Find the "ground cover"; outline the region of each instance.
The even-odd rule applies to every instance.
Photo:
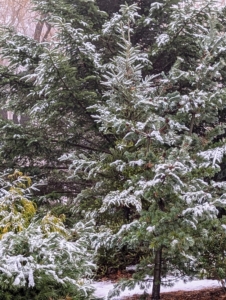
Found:
[[[161,300],[225,300],[226,298],[226,294],[224,289],[222,288],[212,288],[208,289],[207,287],[207,289],[191,291],[181,291],[173,292],[161,293]],[[123,300],[136,300],[141,299],[140,296],[142,295],[133,295],[135,296],[120,298]],[[144,300],[148,300],[151,299],[151,294],[149,298],[149,296]]]
[[[226,299],[226,293],[224,289],[221,285],[217,280],[206,280],[196,280],[185,282],[182,280],[177,281],[173,286],[168,287],[161,286],[161,300],[217,300]],[[96,290],[95,295],[103,299],[107,299],[108,292],[113,289],[114,284],[120,279],[116,274],[114,276],[110,276],[111,280],[108,278],[103,278],[102,281],[96,282],[93,285]],[[119,297],[114,297],[113,300],[150,300],[151,298],[151,287],[147,292],[145,296],[142,291],[137,285],[134,290],[129,290],[127,289],[121,293]],[[126,277],[124,273],[121,277]]]

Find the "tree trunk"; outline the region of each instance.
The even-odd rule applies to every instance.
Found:
[[[40,42],[42,30],[43,30],[44,22],[40,21],[38,21],[38,23],[36,25],[34,35],[34,40],[37,40],[35,41]]]
[[[160,292],[161,280],[161,276],[162,258],[162,248],[160,247],[159,249],[155,251],[155,256],[154,273],[153,283],[152,294],[152,300],[159,300],[160,298]]]
[[[47,16],[46,14],[42,14],[40,17],[40,19],[36,25],[34,35],[34,40],[38,41],[36,42],[41,42],[41,37],[44,25],[46,22],[41,19],[43,19]],[[47,26],[47,31],[44,37],[44,41],[46,39],[51,29],[51,25],[49,24],[45,25]]]
[[[49,23],[45,22],[45,24],[47,28],[47,29],[42,40],[42,42],[45,42],[47,39],[50,32],[52,28],[52,27]]]

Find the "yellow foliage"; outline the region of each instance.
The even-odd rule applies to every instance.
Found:
[[[23,194],[23,192],[21,188],[15,187],[11,187],[9,190],[12,195],[18,195],[22,196]]]
[[[31,201],[25,198],[22,198],[21,201],[22,206],[23,204],[24,210],[23,215],[25,218],[29,218],[29,220],[32,216],[33,217],[36,212],[37,208],[35,204]]]
[[[13,174],[8,175],[8,179],[11,181],[15,181],[17,179],[19,179],[17,178],[23,176],[23,173],[17,170],[15,170]]]
[[[17,170],[12,174],[7,176],[11,183],[11,187],[9,189],[9,194],[7,194],[0,199],[0,240],[3,235],[11,231],[16,233],[21,231],[28,227],[30,223],[31,219],[35,214],[37,210],[35,203],[28,199],[24,195],[24,189],[31,186],[32,183],[30,177],[24,176],[22,172]],[[41,220],[41,226],[43,233],[48,234],[52,232],[57,232],[66,238],[69,237],[68,231],[66,229],[63,223],[65,220],[65,215],[63,214],[57,217],[49,213]],[[71,298],[65,298],[68,300]]]
[[[17,198],[17,200],[15,201],[9,201],[4,205],[0,205],[0,210],[1,214],[0,219],[0,240],[4,234],[11,231],[15,232],[19,232],[21,231],[29,225],[31,218],[35,215],[36,211],[36,207],[34,203],[31,201],[25,198]]]
[[[30,187],[32,183],[31,178],[29,176],[23,175],[23,173],[18,170],[14,170],[16,171],[12,174],[8,175],[8,179],[12,182],[15,182],[15,186],[19,188],[24,189]]]
[[[63,223],[63,222],[65,219],[65,215],[63,214],[59,217],[57,217],[53,215],[49,212],[42,220],[41,223],[41,227],[44,233],[58,232],[59,233],[66,237],[68,237],[68,233]]]
[[[9,190],[9,194],[5,195],[0,200],[0,240],[4,234],[11,231],[15,232],[19,232],[26,228],[29,224],[31,219],[35,214],[37,209],[35,203],[34,203],[23,196],[23,188],[29,187],[31,184],[31,179],[27,176],[23,176],[23,173],[16,170],[13,174],[9,175],[8,174],[8,178],[11,182],[11,186]]]

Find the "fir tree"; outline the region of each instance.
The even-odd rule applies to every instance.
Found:
[[[99,126],[99,130],[108,136],[112,135],[115,139],[114,146],[108,149],[110,153],[74,154],[65,155],[62,159],[71,159],[75,177],[97,183],[77,196],[77,202],[92,197],[102,205],[96,213],[100,214],[107,211],[109,215],[118,216],[118,211],[128,209],[127,220],[105,243],[109,247],[129,245],[136,250],[141,245],[149,249],[148,254],[141,260],[133,279],[128,282],[120,284],[109,297],[116,295],[125,286],[133,287],[137,282],[145,289],[149,286],[153,275],[153,285],[152,300],[160,300],[160,285],[164,282],[163,278],[169,273],[175,276],[195,276],[201,267],[199,259],[207,244],[209,233],[212,233],[212,228],[222,230],[217,218],[219,206],[225,207],[225,182],[215,182],[214,177],[219,171],[225,151],[224,139],[220,139],[225,133],[225,121],[220,117],[225,107],[225,88],[222,80],[225,68],[225,43],[224,24],[217,19],[222,12],[211,2],[197,7],[193,1],[188,1],[183,5],[174,6],[170,21],[164,32],[157,36],[150,56],[139,47],[134,47],[131,42],[131,34],[140,17],[136,5],[121,6],[120,13],[113,16],[112,20],[104,25],[103,34],[111,34],[112,26],[121,41],[119,45],[121,51],[108,63],[103,66],[103,86],[105,91],[101,100],[89,108]],[[189,50],[191,46],[196,51],[193,57],[180,56],[178,51],[176,60],[164,74],[155,69],[151,70],[152,75],[145,76],[147,67],[153,65],[151,59],[182,41],[184,49]],[[146,22],[153,16],[152,8]]]
[[[66,179],[68,164],[59,164],[58,159],[63,153],[72,151],[76,148],[78,152],[95,152],[107,150],[114,140],[113,136],[104,135],[99,131],[98,127],[87,108],[102,97],[100,61],[109,61],[119,50],[118,43],[120,38],[114,28],[114,24],[117,20],[112,21],[111,34],[104,34],[101,30],[103,24],[106,19],[118,10],[123,1],[113,2],[108,5],[103,1],[62,0],[57,2],[49,1],[33,1],[36,9],[40,14],[44,21],[48,22],[56,33],[53,40],[41,42],[17,33],[13,29],[1,28],[1,56],[9,62],[8,66],[1,67],[1,106],[19,115],[30,117],[22,125],[1,121],[0,128],[3,137],[1,145],[1,165],[3,169],[8,167],[21,169],[46,181],[46,185],[41,192],[48,195],[54,191],[60,195],[65,194],[72,197],[83,188],[81,181],[76,184]],[[148,19],[150,6],[154,2],[149,0],[139,2],[141,18],[134,25],[134,33],[131,33],[132,44],[140,44],[149,51],[150,45],[153,45],[156,32],[161,32],[166,24],[171,11],[170,5],[178,1],[160,1],[159,7],[152,6],[153,16]],[[162,70],[165,70],[161,52],[160,57],[156,56],[156,65],[162,60]]]
[[[1,29],[1,54],[10,64],[0,69],[1,100],[4,107],[20,114],[28,115],[29,119],[23,126],[2,120],[0,129],[2,134],[1,147],[1,162],[4,167],[21,166],[49,182],[46,193],[54,191],[77,195],[74,211],[79,210],[79,219],[86,214],[84,208],[95,211],[99,231],[103,233],[97,244],[112,248],[125,246],[136,251],[142,247],[144,254],[133,280],[128,283],[132,287],[138,282],[146,288],[154,275],[152,299],[159,299],[160,282],[171,271],[180,276],[197,274],[198,270],[203,267],[200,263],[202,254],[208,244],[208,234],[222,226],[217,218],[219,207],[225,207],[224,193],[225,183],[216,181],[224,157],[225,115],[225,35],[224,10],[220,11],[211,1],[198,7],[194,1],[172,6],[178,1],[142,1],[137,5],[123,5],[118,14],[119,1],[105,9],[109,16],[98,9],[104,6],[103,1],[97,1],[98,6],[92,1],[78,0],[56,1],[35,1],[36,7],[48,23],[57,30],[54,39],[40,43],[6,28]],[[39,223],[26,229],[24,234],[30,237],[35,230],[44,237],[43,227]],[[1,245],[3,258],[9,241],[6,234]],[[22,236],[13,232],[12,241]],[[54,228],[54,218],[49,217],[52,224],[49,228]],[[112,229],[112,236],[103,225]],[[73,173],[69,182],[65,177]],[[71,171],[67,167],[72,160]],[[66,153],[59,162],[57,158]],[[51,187],[51,178],[54,183]]]
[[[81,151],[99,151],[99,145],[103,144],[103,149],[108,139],[97,131],[95,122],[85,108],[95,102],[99,93],[98,64],[100,54],[96,53],[94,42],[98,37],[96,28],[101,21],[103,13],[95,11],[93,1],[78,1],[77,5],[61,2],[55,5],[50,5],[49,1],[37,2],[38,8],[48,18],[48,22],[56,29],[55,39],[44,43],[39,43],[30,38],[17,33],[13,29],[2,28],[1,35],[1,54],[9,63],[8,67],[1,67],[1,99],[3,107],[17,114],[29,116],[25,124],[19,124],[15,125],[9,122],[2,121],[1,128],[4,138],[2,142],[2,162],[4,167],[26,166],[26,172],[37,175],[42,178],[47,177],[50,183],[47,192],[56,191],[61,174],[61,188],[58,193],[77,193],[76,187],[71,188],[71,182],[67,183],[66,177],[62,176],[67,169],[67,164],[59,165],[58,158],[65,152],[77,148]],[[54,187],[50,185],[55,181]],[[94,24],[96,19],[97,25]]]

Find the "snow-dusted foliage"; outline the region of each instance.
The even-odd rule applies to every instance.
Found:
[[[49,213],[40,219],[36,213],[36,206],[28,197],[31,190],[35,188],[31,183],[31,179],[18,171],[11,175],[2,174],[0,178],[1,189],[0,193],[0,299],[9,299],[14,296],[18,299],[50,299],[59,299],[59,297],[69,295],[73,297],[76,295],[76,299],[90,299],[92,292],[89,280],[91,277],[95,268],[93,261],[93,251],[90,250],[92,241],[95,237],[93,229],[94,225],[93,221],[77,222],[71,230],[67,229],[63,223],[65,216],[57,217]]]
[[[79,238],[75,241],[69,241],[56,231],[48,234],[44,233],[40,225],[32,223],[28,228],[16,234],[12,232],[5,234],[0,243],[0,252],[1,256],[0,261],[1,265],[0,269],[1,291],[7,292],[15,290],[19,291],[22,290],[33,289],[42,294],[41,288],[43,285],[43,296],[51,292],[51,285],[62,286],[62,290],[59,295],[64,293],[73,295],[77,294],[78,299],[89,299],[90,292],[92,291],[88,279],[92,274],[94,266],[90,259],[92,254],[86,249],[89,243],[88,236]]]
[[[109,153],[93,154],[82,157],[72,153],[61,159],[71,159],[75,178],[93,180],[96,184],[78,196],[78,200],[94,197],[101,203],[99,214],[108,211],[112,215],[124,208],[128,212],[126,222],[111,239],[118,245],[129,245],[135,249],[144,244],[149,248],[149,254],[140,263],[139,276],[129,283],[129,287],[133,287],[137,279],[145,289],[145,282],[149,285],[148,276],[154,275],[154,285],[159,285],[159,280],[156,274],[159,270],[162,255],[167,261],[161,276],[175,268],[182,274],[194,275],[199,269],[198,261],[199,253],[203,248],[218,214],[218,206],[226,207],[224,189],[225,183],[216,184],[215,179],[225,154],[225,141],[220,136],[225,133],[225,120],[221,117],[226,106],[225,89],[223,79],[225,68],[226,37],[221,19],[216,18],[222,14],[210,1],[203,6],[196,7],[193,1],[188,1],[175,7],[169,23],[165,28],[165,32],[156,37],[156,43],[151,54],[154,57],[166,47],[171,47],[177,40],[189,49],[191,42],[196,52],[191,58],[182,58],[179,54],[167,72],[161,73],[146,71],[154,64],[142,47],[132,45],[131,39],[132,29],[139,20],[139,16],[135,6],[121,6],[121,16],[129,15],[126,22],[120,15],[114,15],[112,20],[104,26],[104,34],[111,34],[111,28],[119,32],[120,38],[119,46],[120,50],[112,60],[103,66],[104,73],[102,83],[104,91],[103,98],[97,103],[89,107],[101,131],[106,135],[114,137],[114,146],[109,148]],[[157,4],[153,4],[150,11],[150,18],[154,10],[161,7]],[[133,226],[134,218],[139,225]],[[134,17],[127,13],[130,9]],[[110,297],[118,293],[114,292]]]
[[[0,238],[9,232],[19,232],[26,228],[29,224],[31,220],[34,216],[36,212],[36,206],[29,198],[30,192],[37,188],[31,184],[31,180],[28,176],[24,176],[21,172],[15,170],[14,174],[9,175],[5,174],[0,174]]]
[[[212,0],[197,4],[194,0],[180,2],[167,0],[152,2],[149,8],[143,6],[146,1],[122,5],[119,11],[108,16],[97,9],[96,2],[87,0],[50,2],[35,0],[37,7],[41,10],[46,21],[57,30],[52,40],[39,43],[5,29],[0,39],[0,52],[10,62],[8,67],[0,69],[2,77],[0,90],[6,107],[19,112],[29,112],[30,119],[26,126],[2,125],[0,129],[6,136],[1,145],[2,161],[10,158],[8,149],[12,150],[11,158],[28,157],[26,166],[40,160],[46,167],[45,172],[61,179],[62,187],[66,193],[76,194],[73,211],[78,213],[79,218],[87,217],[87,210],[95,215],[99,237],[92,246],[127,249],[140,254],[136,258],[139,262],[136,276],[128,282],[131,289],[138,281],[143,288],[151,283],[150,277],[154,276],[153,299],[159,299],[159,295],[155,294],[163,276],[170,272],[177,276],[194,275],[204,268],[200,259],[208,242],[214,241],[213,230],[222,232],[225,226],[219,226],[219,210],[226,208],[226,200],[224,175],[226,123],[225,119],[226,41],[225,10],[218,9]],[[2,238],[2,274],[8,278],[7,266],[12,267],[11,260],[15,262],[11,285],[14,288],[26,282],[28,290],[37,288],[35,273],[41,272],[57,285],[74,283],[79,295],[86,297],[80,284],[90,272],[89,247],[89,237],[84,233],[82,241],[75,231],[73,238],[63,224],[63,220],[50,214],[38,221],[31,224],[31,215],[20,227],[15,218],[14,227],[8,227],[8,220],[2,213],[1,218],[5,220]],[[28,237],[27,252],[16,252],[7,256],[8,249],[17,249],[17,240],[23,236]],[[25,209],[19,198],[16,204],[21,217]],[[65,177],[69,174],[70,183],[74,180],[75,188],[68,187]],[[124,282],[119,288],[126,288]],[[18,272],[23,269],[23,276]],[[60,263],[63,267],[59,272]],[[40,238],[35,242],[35,236]]]

